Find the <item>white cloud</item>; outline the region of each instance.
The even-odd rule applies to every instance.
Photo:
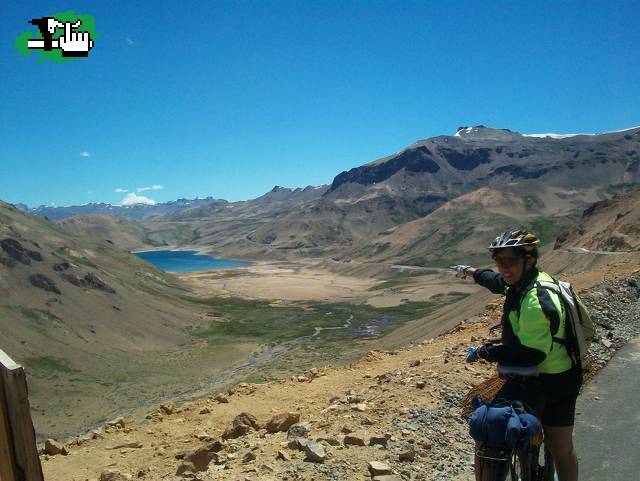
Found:
[[[158,184],[146,187],[139,187],[136,189],[138,193],[141,192],[152,190],[159,190],[163,189],[163,186],[161,185],[156,185]]]
[[[121,205],[126,206],[138,204],[155,205],[156,203],[154,200],[143,196],[139,196],[133,193],[128,193],[121,202]]]
[[[129,191],[126,189],[121,188],[117,188],[113,191],[117,193],[125,193]]]
[[[90,157],[91,155],[92,154],[88,151],[81,151],[80,154],[80,156],[85,157]]]

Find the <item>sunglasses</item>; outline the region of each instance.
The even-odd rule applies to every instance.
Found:
[[[514,266],[518,263],[522,261],[521,260],[525,258],[525,256],[515,256],[511,257],[501,256],[494,256],[493,259],[497,265],[500,265],[505,267],[509,267]]]

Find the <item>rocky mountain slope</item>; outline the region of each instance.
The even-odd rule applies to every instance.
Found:
[[[156,247],[161,244],[155,243],[147,238],[147,231],[142,224],[122,217],[102,215],[80,215],[78,216],[66,217],[54,222],[60,227],[71,234],[79,236],[87,236],[108,241],[123,249],[131,250]]]
[[[250,234],[249,238],[272,249],[312,248],[330,252],[367,242],[383,245],[386,241],[382,238],[390,229],[423,218],[453,199],[481,188],[500,189],[513,185],[511,198],[531,199],[529,220],[533,217],[537,208],[551,202],[556,211],[584,207],[588,203],[605,197],[628,184],[640,182],[640,128],[599,135],[581,135],[567,138],[527,137],[512,131],[480,127],[462,128],[453,136],[441,136],[419,141],[396,154],[337,175],[328,191],[318,202],[293,211],[285,217],[269,222]],[[408,236],[403,242],[410,244],[421,241]],[[407,233],[413,230],[409,227],[399,231]],[[437,225],[433,229],[441,229],[447,226]],[[517,217],[515,211],[506,217]],[[504,203],[503,211],[512,204]],[[348,253],[358,256],[358,250]],[[492,230],[501,228],[495,223]]]
[[[609,199],[602,200],[588,207],[583,213],[579,224],[561,235],[555,244],[555,248],[575,247],[592,250],[617,252],[622,251],[640,251],[640,211],[638,207],[640,203],[640,189],[630,192],[617,195]]]

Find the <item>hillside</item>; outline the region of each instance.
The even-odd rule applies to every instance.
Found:
[[[41,218],[28,215],[5,203],[0,203],[0,333],[2,349],[27,368],[35,421],[38,431],[51,434],[73,432],[99,421],[115,411],[132,408],[151,399],[166,395],[168,382],[174,391],[202,378],[198,363],[224,356],[230,361],[247,350],[243,347],[223,349],[217,354],[202,349],[193,351],[197,343],[186,332],[186,328],[201,323],[202,309],[185,300],[188,293],[173,276],[163,273],[104,239],[71,235],[60,227]],[[174,373],[172,352],[183,351],[184,372]],[[137,385],[144,378],[145,386]]]
[[[598,251],[618,252],[623,251],[640,251],[640,211],[638,207],[640,203],[640,189],[635,191],[617,195],[609,199],[602,200],[588,207],[583,213],[579,224],[570,230],[563,233],[556,242],[555,248],[580,248]]]
[[[79,215],[77,216],[67,217],[57,221],[56,224],[62,227],[65,231],[78,236],[88,236],[108,241],[123,249],[131,250],[156,247],[159,243],[153,243],[147,239],[147,232],[142,224],[120,217],[100,215]]]

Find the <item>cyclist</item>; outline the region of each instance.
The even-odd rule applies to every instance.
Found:
[[[539,241],[535,235],[524,230],[510,229],[497,237],[489,247],[499,273],[486,269],[477,269],[467,265],[454,265],[459,277],[472,276],[475,282],[495,293],[506,295],[501,322],[502,331],[501,344],[488,344],[469,350],[468,360],[472,362],[479,359],[522,367],[537,366],[540,374],[526,383],[507,382],[495,398],[520,399],[528,403],[542,422],[547,446],[554,460],[554,464],[560,481],[578,481],[578,463],[572,439],[576,400],[582,381],[582,372],[574,363],[561,341],[565,336],[565,316],[561,301],[555,293],[540,287],[529,288],[538,280],[552,281],[551,276],[537,268]],[[550,316],[544,315],[543,306]]]

